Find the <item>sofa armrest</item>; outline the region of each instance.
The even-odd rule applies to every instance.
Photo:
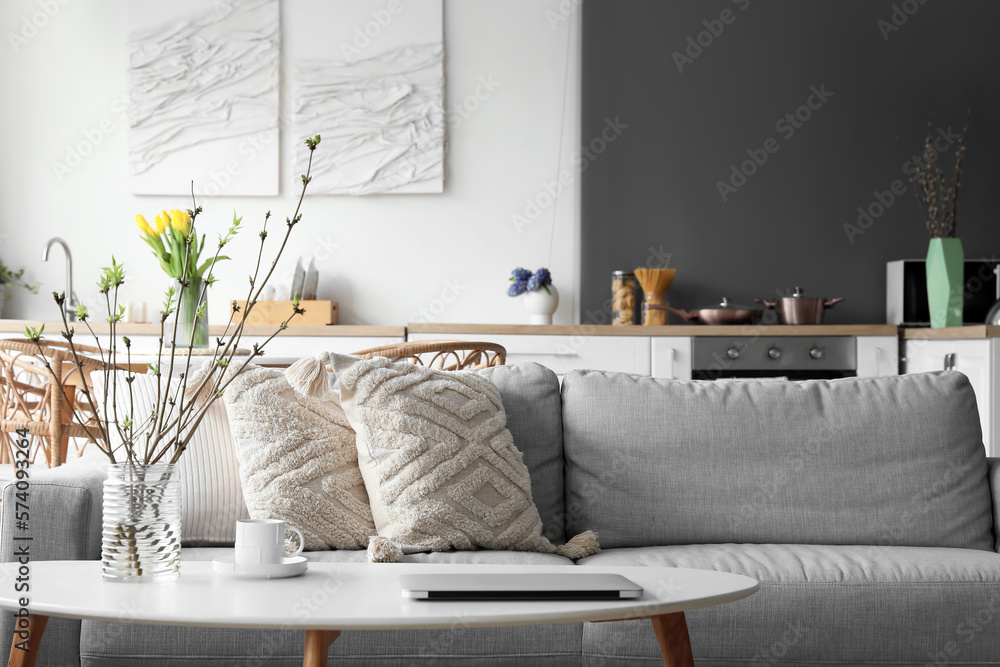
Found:
[[[0,512],[0,562],[15,561],[18,547],[28,545],[30,560],[98,560],[101,552],[103,484],[106,474],[106,465],[102,458],[88,457],[51,470],[40,467],[29,468],[27,507],[29,530],[18,530],[16,513],[25,509],[18,507],[17,488],[12,481],[2,489],[2,508]],[[52,618],[48,623],[40,649],[38,665],[80,665],[80,620]],[[9,646],[14,630],[14,615],[4,610],[0,616],[0,647]],[[13,539],[16,537],[31,537],[30,541]]]
[[[27,506],[29,528],[26,532],[17,528],[16,518],[18,489],[13,481],[3,488],[0,516],[0,562],[14,561],[18,543],[14,537],[31,536],[31,560],[99,560],[101,548],[103,484],[106,474],[106,463],[99,459],[81,459],[55,469],[29,469]]]
[[[988,478],[992,494],[993,508],[993,526],[995,542],[995,551],[1000,552],[1000,458],[988,458]]]

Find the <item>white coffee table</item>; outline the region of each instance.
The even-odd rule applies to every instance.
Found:
[[[30,564],[29,651],[18,649],[16,633],[8,666],[32,667],[48,616],[148,624],[298,630],[305,630],[304,667],[326,666],[328,648],[341,631],[367,629],[428,629],[453,627],[459,621],[466,628],[644,619],[650,617],[667,667],[693,665],[684,612],[742,599],[758,590],[758,581],[741,575],[690,569],[642,567],[579,568],[580,572],[618,573],[643,586],[644,596],[637,600],[549,602],[431,602],[402,599],[397,575],[420,573],[485,573],[566,572],[568,567],[404,564],[310,563],[308,572],[300,577],[274,580],[239,580],[213,575],[211,562],[183,562],[178,581],[164,584],[126,584],[102,581],[99,561],[38,561]],[[22,594],[13,590],[18,564],[0,564],[0,608],[17,611]]]

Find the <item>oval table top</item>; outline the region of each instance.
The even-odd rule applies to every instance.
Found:
[[[702,608],[745,598],[758,590],[758,581],[745,576],[705,570],[648,567],[526,566],[431,564],[383,564],[310,562],[306,574],[288,579],[254,580],[228,578],[213,574],[211,562],[184,561],[179,579],[173,582],[129,584],[102,580],[100,561],[40,561],[30,563],[29,592],[15,592],[18,563],[0,563],[0,609],[17,610],[20,596],[28,596],[30,613],[57,617],[170,625],[286,629],[423,629],[455,627],[487,627],[633,619]],[[621,574],[643,587],[643,597],[633,600],[571,601],[426,601],[403,599],[397,577],[404,574],[489,573],[564,573],[568,572]]]

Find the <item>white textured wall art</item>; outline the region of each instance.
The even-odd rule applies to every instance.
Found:
[[[329,0],[311,5],[306,12],[298,3],[289,3],[289,48],[293,70],[293,131],[295,143],[295,174],[304,173],[309,152],[301,145],[305,137],[322,134],[322,150],[316,151],[309,194],[439,193],[443,191],[445,139],[443,17],[442,0]]]
[[[279,138],[278,134],[280,39],[279,0],[217,0],[208,4],[202,0],[129,0],[129,78],[130,110],[129,154],[133,194],[188,195],[192,178],[199,195],[278,195],[279,180]]]

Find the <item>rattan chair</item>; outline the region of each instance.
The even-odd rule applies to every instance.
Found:
[[[60,342],[43,342],[40,350],[32,341],[20,340],[0,340],[0,432],[11,433],[23,429],[39,439],[40,444],[33,450],[32,461],[42,452],[50,469],[66,462],[71,437],[84,439],[77,451],[78,456],[89,442],[97,442],[98,427],[92,422],[93,416],[87,405],[76,405],[77,388],[85,381],[92,389],[90,373],[105,369],[100,360],[91,356],[100,352],[97,348],[75,345],[81,360],[83,378],[77,371],[76,364],[67,344]],[[0,446],[0,463],[9,463],[12,459],[11,439],[8,435]],[[60,392],[55,377],[61,378],[65,393]],[[74,421],[74,410],[79,418]],[[81,417],[85,423],[79,423]]]
[[[505,365],[506,349],[498,344],[483,342],[455,341],[440,341],[417,341],[378,347],[352,353],[356,356],[368,359],[375,357],[384,357],[394,361],[405,361],[441,370],[459,370],[485,368]]]

